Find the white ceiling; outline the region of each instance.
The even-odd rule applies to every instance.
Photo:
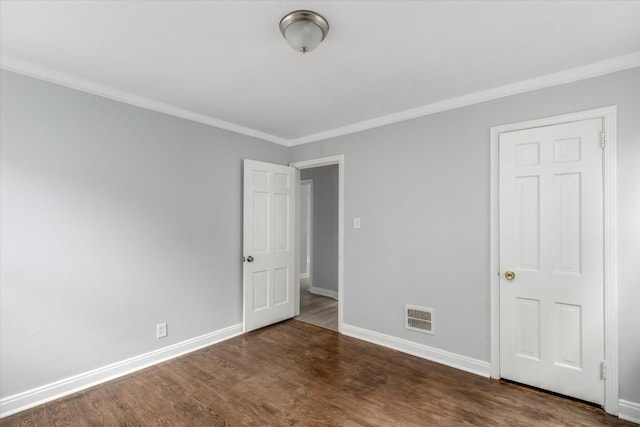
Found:
[[[287,145],[292,145],[374,126],[474,102],[640,65],[640,2],[590,1],[445,1],[1,1],[0,6],[0,45],[3,67],[117,99]],[[279,32],[278,22],[286,13],[299,9],[312,9],[328,19],[331,28],[325,41],[314,51],[304,56],[289,47]]]

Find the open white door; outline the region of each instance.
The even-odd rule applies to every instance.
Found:
[[[601,368],[604,357],[603,184],[601,137],[602,119],[580,121],[500,134],[499,148],[500,157],[500,376],[509,379],[599,404],[604,402],[604,383]]]
[[[295,168],[250,160],[244,160],[244,242],[243,246],[244,258],[243,276],[244,330],[249,331],[294,317],[295,255]]]

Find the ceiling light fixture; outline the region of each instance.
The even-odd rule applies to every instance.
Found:
[[[329,25],[325,18],[314,12],[306,10],[299,10],[290,13],[283,17],[279,25],[282,34],[292,48],[304,54],[315,49],[326,36],[329,30]]]

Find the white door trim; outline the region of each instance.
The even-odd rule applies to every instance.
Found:
[[[499,254],[499,139],[500,133],[596,118],[602,118],[606,140],[603,152],[604,222],[604,308],[605,353],[606,369],[604,410],[611,414],[618,415],[618,333],[617,310],[617,179],[617,105],[536,120],[490,127],[491,183],[490,242],[491,328],[491,378],[500,378],[500,345]]]
[[[309,262],[305,259],[304,262],[307,266],[307,276],[311,285],[313,284],[312,278],[313,254],[313,205],[314,201],[313,200],[314,196],[313,193],[314,179],[304,179],[302,180],[298,179],[300,185],[308,185],[310,189],[308,209],[309,223],[310,227],[307,231],[307,251],[306,251]],[[303,202],[301,198],[302,197],[298,197],[299,203]],[[296,312],[298,316],[299,313],[299,306]],[[303,274],[300,274],[300,278],[302,278]]]
[[[338,164],[338,184],[339,188],[338,201],[338,332],[342,332],[343,328],[343,314],[344,300],[343,283],[344,223],[344,155],[339,155],[331,156],[303,161],[294,162],[289,165],[299,170],[304,169],[329,165]],[[299,269],[299,240],[297,237],[295,242],[297,255],[296,268]],[[296,230],[299,230],[299,206],[297,206],[296,219]],[[299,195],[299,176],[297,176],[297,189],[296,191]],[[299,286],[296,288],[298,293],[297,298],[299,302]],[[295,313],[299,315],[299,304]],[[296,271],[296,277],[299,277],[299,272]]]

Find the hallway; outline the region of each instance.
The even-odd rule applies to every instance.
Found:
[[[302,278],[300,281],[300,315],[295,319],[338,332],[338,301],[332,298],[314,294],[309,291],[309,278]]]

